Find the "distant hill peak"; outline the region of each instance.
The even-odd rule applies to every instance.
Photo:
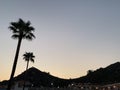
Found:
[[[34,67],[32,67],[28,69],[29,70],[27,71],[32,70],[38,71],[43,72],[38,69]]]

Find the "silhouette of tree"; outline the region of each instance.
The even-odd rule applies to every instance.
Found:
[[[91,70],[88,70],[87,73],[87,75],[93,73],[95,71]]]
[[[34,59],[35,57],[32,52],[25,52],[27,53],[23,54],[23,58],[26,62],[27,61],[26,71],[28,70],[28,66],[30,61],[34,63]],[[24,80],[23,90],[24,90],[25,86],[25,82]],[[26,74],[28,72],[24,73]],[[25,76],[26,79],[26,75]]]
[[[17,22],[13,22],[9,23],[11,24],[9,27],[9,28],[13,33],[12,38],[14,39],[18,39],[18,42],[15,56],[13,65],[11,74],[8,84],[7,90],[10,90],[11,88],[12,82],[15,72],[17,64],[19,53],[22,40],[23,39],[31,40],[36,37],[34,36],[33,31],[35,30],[34,27],[30,26],[31,25],[30,21],[28,21],[26,22],[21,19],[20,18]]]

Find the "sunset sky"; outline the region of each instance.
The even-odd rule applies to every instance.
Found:
[[[50,74],[63,78],[76,78],[85,75],[88,70],[93,70],[97,69],[101,67],[105,67],[113,63],[120,61],[120,0],[1,0],[0,3],[0,60],[0,80],[10,79],[9,78],[11,71],[17,45],[17,40],[13,40],[11,37],[12,33],[8,28],[11,22],[18,21],[19,18],[21,18],[25,21],[31,20],[31,24],[35,29],[35,33],[36,39],[30,42],[31,41],[23,40],[20,52],[19,59],[15,75],[17,75],[24,71],[26,66],[26,62],[23,59],[22,55],[26,52],[33,52],[36,57],[35,59],[35,63],[30,63],[29,67],[33,66],[37,68],[42,71],[50,72]]]

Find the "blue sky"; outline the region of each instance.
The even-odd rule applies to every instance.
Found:
[[[120,60],[120,0],[16,0],[8,1],[10,0],[5,0],[0,2],[0,39],[1,43],[0,52],[0,57],[1,61],[0,66],[0,70],[2,73],[0,76],[0,80],[8,79],[10,74],[17,44],[17,40],[11,39],[12,32],[8,28],[11,21],[16,21],[20,18],[26,21],[30,20],[32,24],[31,25],[35,27],[36,31],[35,30],[36,39],[31,42],[24,40],[22,44],[17,67],[16,76],[25,70],[26,62],[24,62],[22,55],[27,51],[35,52],[34,53],[36,57],[34,64],[30,63],[30,67],[33,66],[43,71],[49,72],[53,75],[63,78],[74,78],[79,77],[85,75],[88,70],[90,69],[94,70],[101,67],[105,67],[110,64],[114,63]]]

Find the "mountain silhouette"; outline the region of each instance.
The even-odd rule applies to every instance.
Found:
[[[51,87],[55,86],[53,87],[57,87],[60,86],[58,87],[66,86],[68,83],[68,81],[69,80],[60,78],[50,75],[49,71],[47,74],[47,72],[43,72],[34,67],[33,67],[31,68],[30,68],[26,71],[25,71],[19,75],[14,78],[15,82],[16,81],[24,80],[24,76],[25,78],[25,80],[31,82],[32,83],[34,84],[32,85],[38,86]]]
[[[19,81],[24,80],[25,77],[25,80],[30,82],[33,83],[34,86],[41,87],[41,86],[48,87],[59,87],[57,86],[62,87],[67,86],[72,83],[84,83],[99,84],[105,84],[116,83],[120,83],[120,62],[116,62],[116,63],[110,65],[104,68],[100,68],[94,71],[90,70],[88,71],[87,75],[82,77],[71,79],[64,79],[57,77],[54,76],[47,72],[43,72],[38,69],[34,67],[28,69],[28,70],[23,72],[14,78],[14,81]],[[4,81],[0,83],[1,84],[7,84],[8,81]]]
[[[78,78],[72,80],[72,82],[77,82],[86,83],[101,84],[106,84],[115,83],[119,83],[120,81],[120,62],[116,62],[116,63],[110,65],[104,68],[100,68],[94,71],[87,72],[89,73],[85,76]]]

